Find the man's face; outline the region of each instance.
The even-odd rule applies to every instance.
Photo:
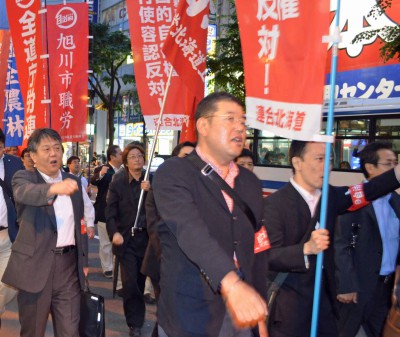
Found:
[[[118,168],[119,167],[122,165],[122,152],[120,148],[118,147],[115,151],[115,155],[111,155],[110,158],[111,159],[110,161],[112,165]]]
[[[61,143],[57,140],[48,137],[42,139],[38,145],[36,152],[31,152],[30,154],[35,164],[36,168],[45,174],[49,176],[54,178],[58,176],[59,170],[62,164],[62,147]]]
[[[183,158],[181,157],[185,157],[189,155],[194,149],[192,146],[186,146],[182,147],[178,155],[176,156]]]
[[[75,159],[71,161],[71,162],[68,166],[69,169],[71,173],[75,175],[79,174],[80,170],[81,170],[80,161],[77,159]]]
[[[253,161],[251,157],[239,157],[236,162],[238,165],[242,166],[251,171],[253,171],[254,167]]]
[[[376,166],[372,164],[366,164],[365,167],[369,174],[369,178],[367,179],[371,179],[393,168],[397,165],[397,158],[394,152],[388,149],[382,149],[377,151],[377,152],[379,158],[377,163]]]
[[[22,156],[22,161],[24,166],[26,170],[33,170],[34,166],[34,163],[30,155],[30,152],[25,152],[23,158]]]
[[[295,169],[295,173],[294,180],[301,186],[309,192],[312,193],[316,190],[322,188],[324,172],[325,149],[326,149],[325,143],[315,143],[311,142],[306,145],[302,158],[298,157],[294,157],[292,160],[293,165]]]
[[[229,101],[221,101],[217,103],[217,110],[209,116],[203,118],[201,129],[199,132],[203,140],[207,145],[207,150],[215,159],[225,163],[234,160],[242,151],[246,138],[245,116],[242,107],[237,103]]]
[[[127,166],[129,170],[135,171],[142,170],[144,165],[144,157],[142,153],[137,149],[136,150],[135,148],[130,151],[129,152],[127,156]]]

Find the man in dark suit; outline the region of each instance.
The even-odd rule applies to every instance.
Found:
[[[368,184],[360,185],[350,189],[350,194],[348,187],[329,187],[326,229],[320,229],[318,224],[319,218],[320,198],[324,172],[325,143],[293,141],[290,150],[290,160],[294,174],[289,183],[281,189],[265,199],[265,213],[266,225],[271,244],[271,249],[267,251],[269,273],[283,272],[288,273],[276,297],[275,303],[270,313],[269,324],[269,331],[271,337],[296,336],[306,337],[310,334],[316,261],[316,254],[325,251],[318,329],[318,336],[337,336],[336,320],[337,312],[335,305],[334,255],[332,246],[328,245],[332,236],[337,215],[345,212],[349,208],[354,209],[356,205],[365,206],[368,200],[373,200],[399,187],[400,170],[399,166],[371,180]]]
[[[18,297],[19,318],[21,325],[21,337],[39,337],[44,336],[49,313],[51,313],[56,337],[77,337],[80,315],[80,292],[84,286],[83,263],[85,253],[82,248],[81,223],[84,208],[80,180],[72,175],[60,171],[62,160],[62,147],[60,135],[52,129],[36,129],[28,139],[28,147],[36,168],[34,172],[20,170],[13,176],[12,184],[20,228],[12,249],[10,259],[2,279],[3,282],[19,290]]]
[[[340,303],[339,336],[354,337],[362,326],[368,337],[380,337],[391,303],[391,299],[394,283],[396,267],[399,255],[399,236],[400,196],[393,192],[382,197],[358,211],[344,215],[339,218],[335,233],[335,254],[337,289],[337,298]],[[393,168],[397,163],[397,157],[388,143],[376,142],[368,144],[359,154],[361,167],[366,179],[370,180]]]
[[[18,157],[4,153],[5,145],[5,135],[0,128],[0,179],[2,180],[0,186],[0,270],[0,280],[3,275],[5,269],[7,265],[11,252],[11,246],[16,236],[18,228],[16,220],[16,215],[11,184],[12,178],[16,171],[23,169],[22,163]],[[6,304],[7,304],[13,300],[17,293],[15,289],[11,288],[0,282],[0,317],[4,313]],[[1,326],[1,319],[0,321],[0,328]]]
[[[161,244],[161,262],[160,295],[158,305],[159,336],[179,337],[208,336],[212,337],[251,336],[250,327],[259,324],[261,336],[266,336],[265,317],[267,310],[265,302],[253,286],[261,292],[264,284],[263,269],[255,270],[256,261],[263,258],[263,253],[255,254],[255,232],[260,229],[262,222],[262,195],[260,182],[255,175],[246,169],[237,166],[233,161],[242,151],[245,140],[245,118],[241,102],[233,96],[223,92],[212,94],[203,99],[197,107],[195,117],[199,144],[190,156],[183,158],[173,157],[159,167],[153,179],[153,190],[157,209],[161,218],[158,224],[158,232]],[[201,159],[209,170],[213,170],[233,188],[243,200],[247,202],[256,219],[254,225],[228,194],[223,194],[220,188],[191,161]]]
[[[111,145],[107,150],[107,158],[108,164],[100,166],[96,168],[91,179],[91,184],[97,186],[98,190],[94,206],[95,208],[95,222],[97,225],[99,240],[99,255],[104,276],[108,278],[112,278],[113,272],[113,262],[112,245],[107,232],[105,211],[106,207],[106,199],[108,190],[113,174],[119,170],[122,164],[122,152],[118,145]]]

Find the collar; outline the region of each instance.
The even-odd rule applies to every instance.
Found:
[[[295,189],[296,189],[306,202],[313,201],[318,201],[321,195],[321,191],[322,190],[318,189],[313,193],[311,193],[304,189],[304,188],[294,181],[293,177],[291,177],[290,180],[290,182]]]
[[[47,183],[53,183],[60,182],[62,181],[62,177],[61,170],[59,170],[58,176],[57,178],[53,178],[45,174],[39,170],[38,171],[43,178],[46,182]]]
[[[196,152],[203,161],[212,166],[215,171],[224,179],[227,177],[223,177],[223,168],[212,161],[208,159],[206,155],[202,152],[198,145],[195,150]],[[232,174],[234,178],[239,174],[239,169],[237,165],[237,164],[232,161],[229,164],[227,176],[231,174]]]
[[[134,180],[137,181],[131,174],[128,169],[126,169],[128,174],[128,178],[129,184]],[[143,170],[142,173],[139,179],[140,182],[141,177],[142,179],[144,175],[143,174]]]

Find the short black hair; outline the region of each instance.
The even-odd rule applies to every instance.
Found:
[[[58,141],[62,146],[62,141],[61,137],[58,132],[53,129],[47,128],[40,128],[35,130],[34,130],[28,140],[28,145],[27,147],[29,152],[36,153],[37,151],[38,146],[42,139],[47,138],[49,138]]]
[[[360,158],[360,167],[364,175],[368,180],[369,176],[369,175],[365,167],[366,163],[372,164],[376,167],[378,163],[379,159],[378,151],[383,149],[393,151],[392,146],[389,142],[379,141],[375,142],[372,142],[366,145],[363,150],[358,153],[358,157]]]
[[[206,117],[210,115],[217,110],[217,103],[224,101],[228,101],[236,103],[244,109],[244,105],[242,101],[236,97],[226,92],[217,92],[209,95],[202,99],[197,106],[195,114],[195,121],[202,117]]]
[[[117,150],[117,149],[121,148],[117,145],[110,145],[107,150],[107,161],[109,162],[111,159],[111,155],[116,156]]]
[[[184,141],[186,142],[181,143],[177,145],[176,145],[171,154],[171,156],[178,156],[182,148],[187,146],[195,148],[196,144],[192,142],[188,141]]]
[[[0,142],[4,143],[2,144],[5,145],[5,135],[2,129],[0,127]]]
[[[68,158],[67,161],[67,165],[70,165],[71,164],[73,160],[78,160],[80,163],[80,158],[77,156],[72,156]]]
[[[254,157],[253,153],[249,149],[245,148],[244,147],[241,153],[238,157],[235,158],[235,162],[237,162],[238,159],[244,157],[249,157],[253,160],[252,161],[254,165]]]
[[[23,158],[24,158],[25,153],[29,153],[29,152],[28,148],[24,148],[21,153],[20,157]]]
[[[295,173],[295,169],[292,163],[292,159],[295,157],[298,157],[303,158],[304,152],[305,152],[305,148],[309,142],[305,141],[293,140],[290,147],[289,152],[289,159],[290,165],[292,169],[293,173]]]

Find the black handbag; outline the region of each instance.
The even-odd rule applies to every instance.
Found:
[[[88,280],[86,278],[86,289],[82,292],[81,297],[80,313],[79,334],[80,337],[105,337],[105,311],[104,298],[103,296],[92,293],[89,288]]]

